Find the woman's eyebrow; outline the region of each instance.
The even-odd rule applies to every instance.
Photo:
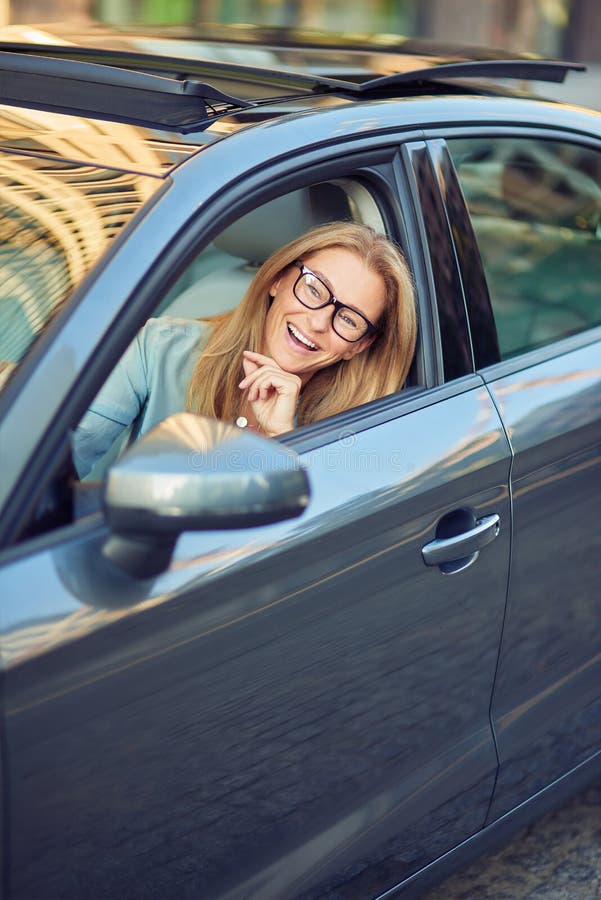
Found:
[[[341,304],[357,313],[366,319],[365,313],[353,305],[341,300],[335,294],[331,283],[325,274],[320,271],[312,268],[311,271],[325,283],[334,298]]]
[[[316,269],[311,269],[311,271],[323,281],[326,285],[332,294],[334,296],[334,292],[332,284],[326,275],[322,272]]]

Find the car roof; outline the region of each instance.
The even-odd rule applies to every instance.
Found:
[[[577,64],[488,49],[459,47],[391,36],[353,37],[324,33],[236,26],[214,26],[126,31],[92,23],[88,25],[7,26],[0,31],[0,149],[45,154],[49,149],[48,133],[53,135],[52,155],[163,176],[206,145],[248,125],[286,114],[378,99],[451,94],[525,94],[508,88],[500,78],[562,81],[568,72],[585,68]],[[83,143],[73,131],[88,129],[88,139]],[[114,126],[121,122],[128,134]],[[56,133],[64,137],[57,146]]]

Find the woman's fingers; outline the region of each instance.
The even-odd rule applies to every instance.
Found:
[[[252,381],[249,377],[261,370],[265,366],[284,372],[272,358],[250,351],[244,351],[242,360],[245,377],[238,386],[243,389],[247,388]]]
[[[299,377],[282,369],[269,357],[245,350],[243,358],[244,377],[239,384],[240,389],[246,392],[247,399],[260,426],[268,434],[278,434],[293,428],[297,402],[302,383]]]
[[[251,358],[251,354],[253,357],[256,354],[252,354],[248,351],[244,351],[242,361],[243,368],[245,377],[246,376],[250,375],[260,367],[259,363]],[[269,362],[273,362],[273,360],[269,360]]]
[[[243,365],[245,376],[238,385],[242,389],[248,389],[259,377],[261,372],[261,378],[268,373],[271,373],[274,378],[282,377],[286,380],[291,379],[295,384],[297,381],[300,387],[300,380],[297,376],[282,369],[272,358],[256,353],[249,351],[244,351],[243,358]]]
[[[269,357],[250,350],[244,350],[243,353],[243,358],[254,363],[258,365],[262,365],[269,364],[277,365],[272,358]]]
[[[260,398],[266,400],[273,390],[282,396],[291,395],[297,396],[302,382],[299,377],[272,365],[264,365],[245,377],[240,383],[240,388],[248,390],[248,396],[251,401]]]

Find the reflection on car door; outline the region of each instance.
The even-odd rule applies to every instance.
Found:
[[[600,604],[601,564],[598,542],[601,501],[601,458],[599,452],[601,429],[601,372],[598,342],[501,377],[491,376],[491,389],[510,433],[515,456],[512,478],[514,542],[508,611],[493,707],[493,713],[502,765],[490,817],[498,817],[593,755],[601,744],[601,625]]]
[[[493,786],[496,760],[488,713],[506,593],[509,554],[508,445],[491,398],[476,375],[452,385],[404,398],[370,429],[333,433],[322,446],[299,443],[312,485],[312,502],[303,518],[247,531],[182,535],[171,569],[154,582],[107,581],[97,562],[104,531],[98,524],[63,530],[53,541],[26,546],[0,572],[5,667],[5,745],[11,785],[7,818],[10,835],[10,879],[14,898],[193,896],[322,896],[327,887],[343,889],[345,897],[364,896],[386,889],[482,826]],[[422,548],[475,528],[490,515],[499,515],[499,535],[479,552],[435,546],[439,562],[425,565]]]

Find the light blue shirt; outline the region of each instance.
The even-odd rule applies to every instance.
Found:
[[[140,436],[168,416],[185,410],[186,395],[194,367],[209,335],[210,326],[202,321],[162,317],[148,320],[121,359],[79,424],[73,436],[73,459],[80,478],[85,477],[113,446],[118,439],[133,425],[136,436]]]

